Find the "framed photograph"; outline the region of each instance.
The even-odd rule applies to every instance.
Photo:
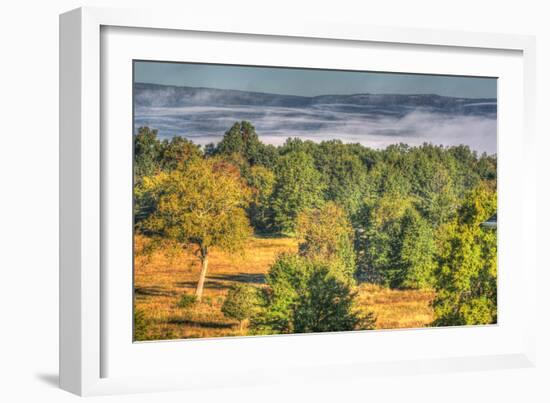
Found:
[[[524,36],[379,28],[308,23],[295,26],[258,21],[244,28],[230,21],[206,21],[154,12],[84,8],[60,16],[60,217],[60,384],[65,390],[85,395],[254,384],[309,379],[331,379],[375,373],[400,374],[532,366],[534,362],[534,327],[529,313],[534,311],[534,184],[527,179],[534,170],[531,127],[534,86],[534,39]]]

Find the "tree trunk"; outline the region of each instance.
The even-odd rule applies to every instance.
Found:
[[[197,286],[196,293],[196,297],[198,302],[200,302],[202,297],[204,285],[206,277],[208,264],[208,256],[209,255],[205,254],[201,258],[201,270],[200,275]]]

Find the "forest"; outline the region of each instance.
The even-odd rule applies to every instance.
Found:
[[[141,126],[134,136],[134,232],[135,244],[134,341],[178,338],[301,333],[408,327],[478,325],[497,323],[497,230],[482,225],[497,211],[497,155],[478,154],[465,145],[447,147],[431,144],[413,147],[400,143],[379,150],[336,140],[318,142],[289,137],[280,147],[262,143],[251,122],[241,121],[229,128],[218,143],[201,146],[181,136],[160,140],[155,129]],[[419,322],[398,322],[406,315],[423,315]],[[390,303],[380,297],[391,297],[393,320],[384,319]]]

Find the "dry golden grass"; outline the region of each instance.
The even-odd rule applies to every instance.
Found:
[[[376,317],[376,329],[383,329],[415,328],[428,326],[433,320],[433,311],[431,304],[435,294],[432,290],[393,290],[372,284],[364,283],[359,285],[357,301],[358,305],[367,309],[375,313]]]
[[[198,259],[189,251],[158,250],[150,254],[142,253],[146,249],[147,241],[144,237],[136,236],[135,277],[135,307],[144,313],[148,326],[147,339],[155,340],[231,336],[241,335],[238,323],[223,316],[221,309],[227,290],[236,282],[245,282],[253,285],[260,286],[269,267],[281,252],[297,252],[297,241],[291,238],[265,238],[255,237],[248,242],[245,252],[241,255],[227,254],[213,249],[209,259],[209,267],[202,302],[189,308],[181,308],[176,305],[183,294],[193,295],[200,270]],[[391,290],[370,284],[361,284],[358,289],[358,305],[375,313],[377,317],[376,328],[408,328],[425,326],[431,322],[433,313],[430,304],[433,294],[429,291],[405,290]]]
[[[223,316],[221,309],[227,290],[236,282],[243,282],[260,286],[264,281],[264,275],[280,253],[297,251],[297,242],[291,238],[264,238],[254,237],[248,243],[242,255],[222,253],[214,248],[210,254],[207,278],[201,303],[186,309],[180,308],[176,305],[183,293],[193,296],[200,269],[199,260],[189,251],[175,254],[160,250],[155,252],[149,256],[138,254],[135,259],[135,309],[142,310],[149,321],[148,325],[150,333],[147,338],[156,339],[163,339],[230,336],[240,335],[238,323]],[[146,239],[136,235],[136,251],[143,249]]]

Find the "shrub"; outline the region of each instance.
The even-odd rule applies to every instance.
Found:
[[[177,304],[178,308],[188,308],[192,306],[197,303],[197,298],[195,295],[183,294]]]
[[[257,309],[259,301],[258,296],[258,292],[256,288],[252,286],[243,284],[236,284],[230,288],[221,309],[222,312],[225,316],[239,321],[240,329],[242,331],[244,323],[253,316]]]
[[[322,266],[312,272],[307,281],[307,288],[300,293],[293,314],[294,329],[296,333],[321,332],[353,330],[357,328],[360,322],[359,316],[353,309],[353,300],[356,294],[351,292],[350,287],[346,284],[338,280],[331,275],[328,267]]]
[[[263,309],[260,314],[253,318],[253,328],[260,333],[296,333],[341,331],[361,329],[371,329],[374,325],[374,319],[372,315],[361,317],[359,313],[354,307],[355,294],[349,284],[341,280],[333,274],[330,266],[295,255],[283,255],[272,266],[267,276],[268,289],[264,293]]]

